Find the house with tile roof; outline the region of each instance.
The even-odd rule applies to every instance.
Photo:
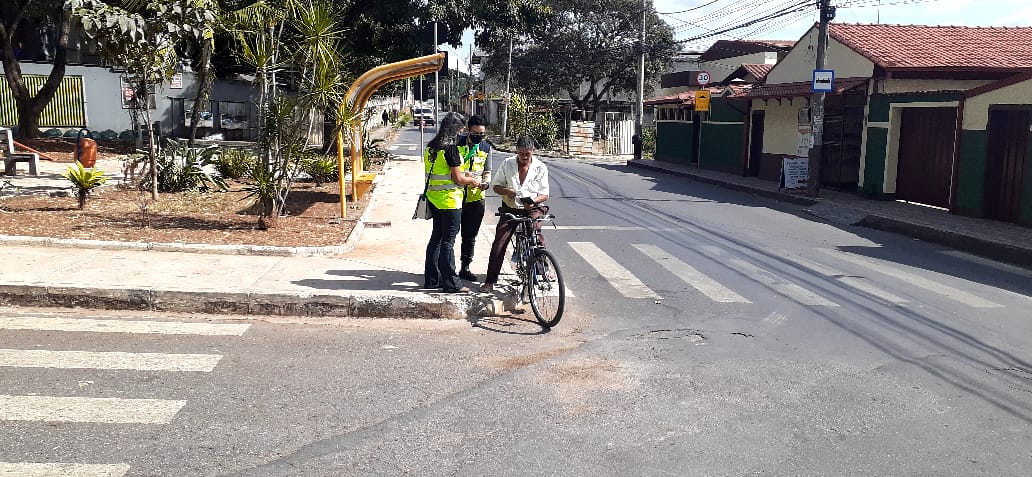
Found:
[[[822,187],[859,191],[875,198],[899,199],[947,209],[956,213],[1032,225],[1032,47],[1032,28],[846,24],[830,24],[826,68],[835,71],[834,91],[826,96],[820,179]],[[747,111],[747,130],[739,163],[742,173],[778,181],[783,158],[796,156],[809,131],[812,74],[818,33],[815,25],[767,74],[764,83],[735,96]]]
[[[731,96],[741,93],[743,87],[761,80],[774,64],[790,50],[793,42],[754,40],[720,40],[689,62],[676,64],[673,70],[661,76],[661,87],[656,96],[645,100],[644,105],[652,107],[657,140],[657,159],[694,164],[702,161],[715,169],[733,172],[740,172],[739,159],[746,111],[741,104],[732,104],[727,101]],[[696,77],[701,70],[710,73],[711,110],[703,115],[694,112],[694,92],[700,88]],[[699,142],[700,136],[705,136],[710,147],[702,148]]]

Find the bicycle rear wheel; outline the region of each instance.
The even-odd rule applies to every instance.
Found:
[[[565,287],[561,272],[555,259],[548,251],[541,249],[535,251],[531,261],[528,287],[530,303],[537,320],[541,325],[549,328],[555,326],[561,319],[565,304]]]

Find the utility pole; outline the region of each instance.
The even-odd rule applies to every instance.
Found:
[[[811,108],[811,123],[813,144],[809,152],[808,162],[807,197],[818,197],[819,195],[823,149],[824,109],[825,91],[814,92]],[[830,5],[831,0],[819,0],[820,17],[815,70],[825,70],[826,52],[828,40],[828,23],[834,18],[835,8]]]
[[[640,146],[643,136],[644,108],[644,89],[645,67],[645,51],[647,7],[647,0],[642,0],[642,23],[640,43],[639,47],[640,51],[640,59],[637,98],[636,111],[635,134],[637,137],[637,143],[634,148],[634,159],[641,159],[642,153],[642,147]]]
[[[508,60],[506,84],[504,103],[505,108],[503,113],[502,126],[502,135],[503,139],[508,138],[508,130],[507,128],[508,124],[510,97],[511,69],[513,49],[513,39],[510,35],[510,43]]]
[[[433,118],[434,123],[436,128],[438,121],[438,110],[439,88],[439,70],[434,70],[434,97]],[[437,52],[438,40],[438,23],[434,21],[433,38],[434,44],[432,50],[435,54]]]

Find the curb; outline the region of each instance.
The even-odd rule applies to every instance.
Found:
[[[495,315],[495,305],[490,298],[473,295],[451,295],[410,292],[408,296],[374,293],[345,295],[178,291],[141,289],[100,289],[73,287],[21,285],[0,285],[0,304],[18,306],[111,309],[139,311],[218,314],[358,318],[445,319],[456,320]]]
[[[1018,265],[1032,268],[1032,249],[1024,249],[1004,244],[984,240],[979,238],[887,217],[874,215],[869,215],[858,223],[870,228],[903,235],[965,251],[977,255]]]
[[[641,160],[632,160],[627,162],[627,166],[657,171],[688,178],[701,182],[718,186],[729,189],[748,193],[798,205],[811,206],[820,202],[818,200],[762,189],[752,187],[728,182],[691,173],[685,171],[673,170],[658,166],[653,165]]]

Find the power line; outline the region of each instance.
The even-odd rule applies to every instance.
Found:
[[[759,23],[794,14],[812,8],[816,6],[814,0],[800,0],[791,6],[775,13],[762,17],[747,21],[741,24],[689,38],[675,41],[677,43],[685,43],[715,36],[748,27]]]
[[[684,10],[671,12],[656,12],[659,14],[666,15],[670,15],[691,12],[703,8],[721,0],[713,0],[708,3]]]

